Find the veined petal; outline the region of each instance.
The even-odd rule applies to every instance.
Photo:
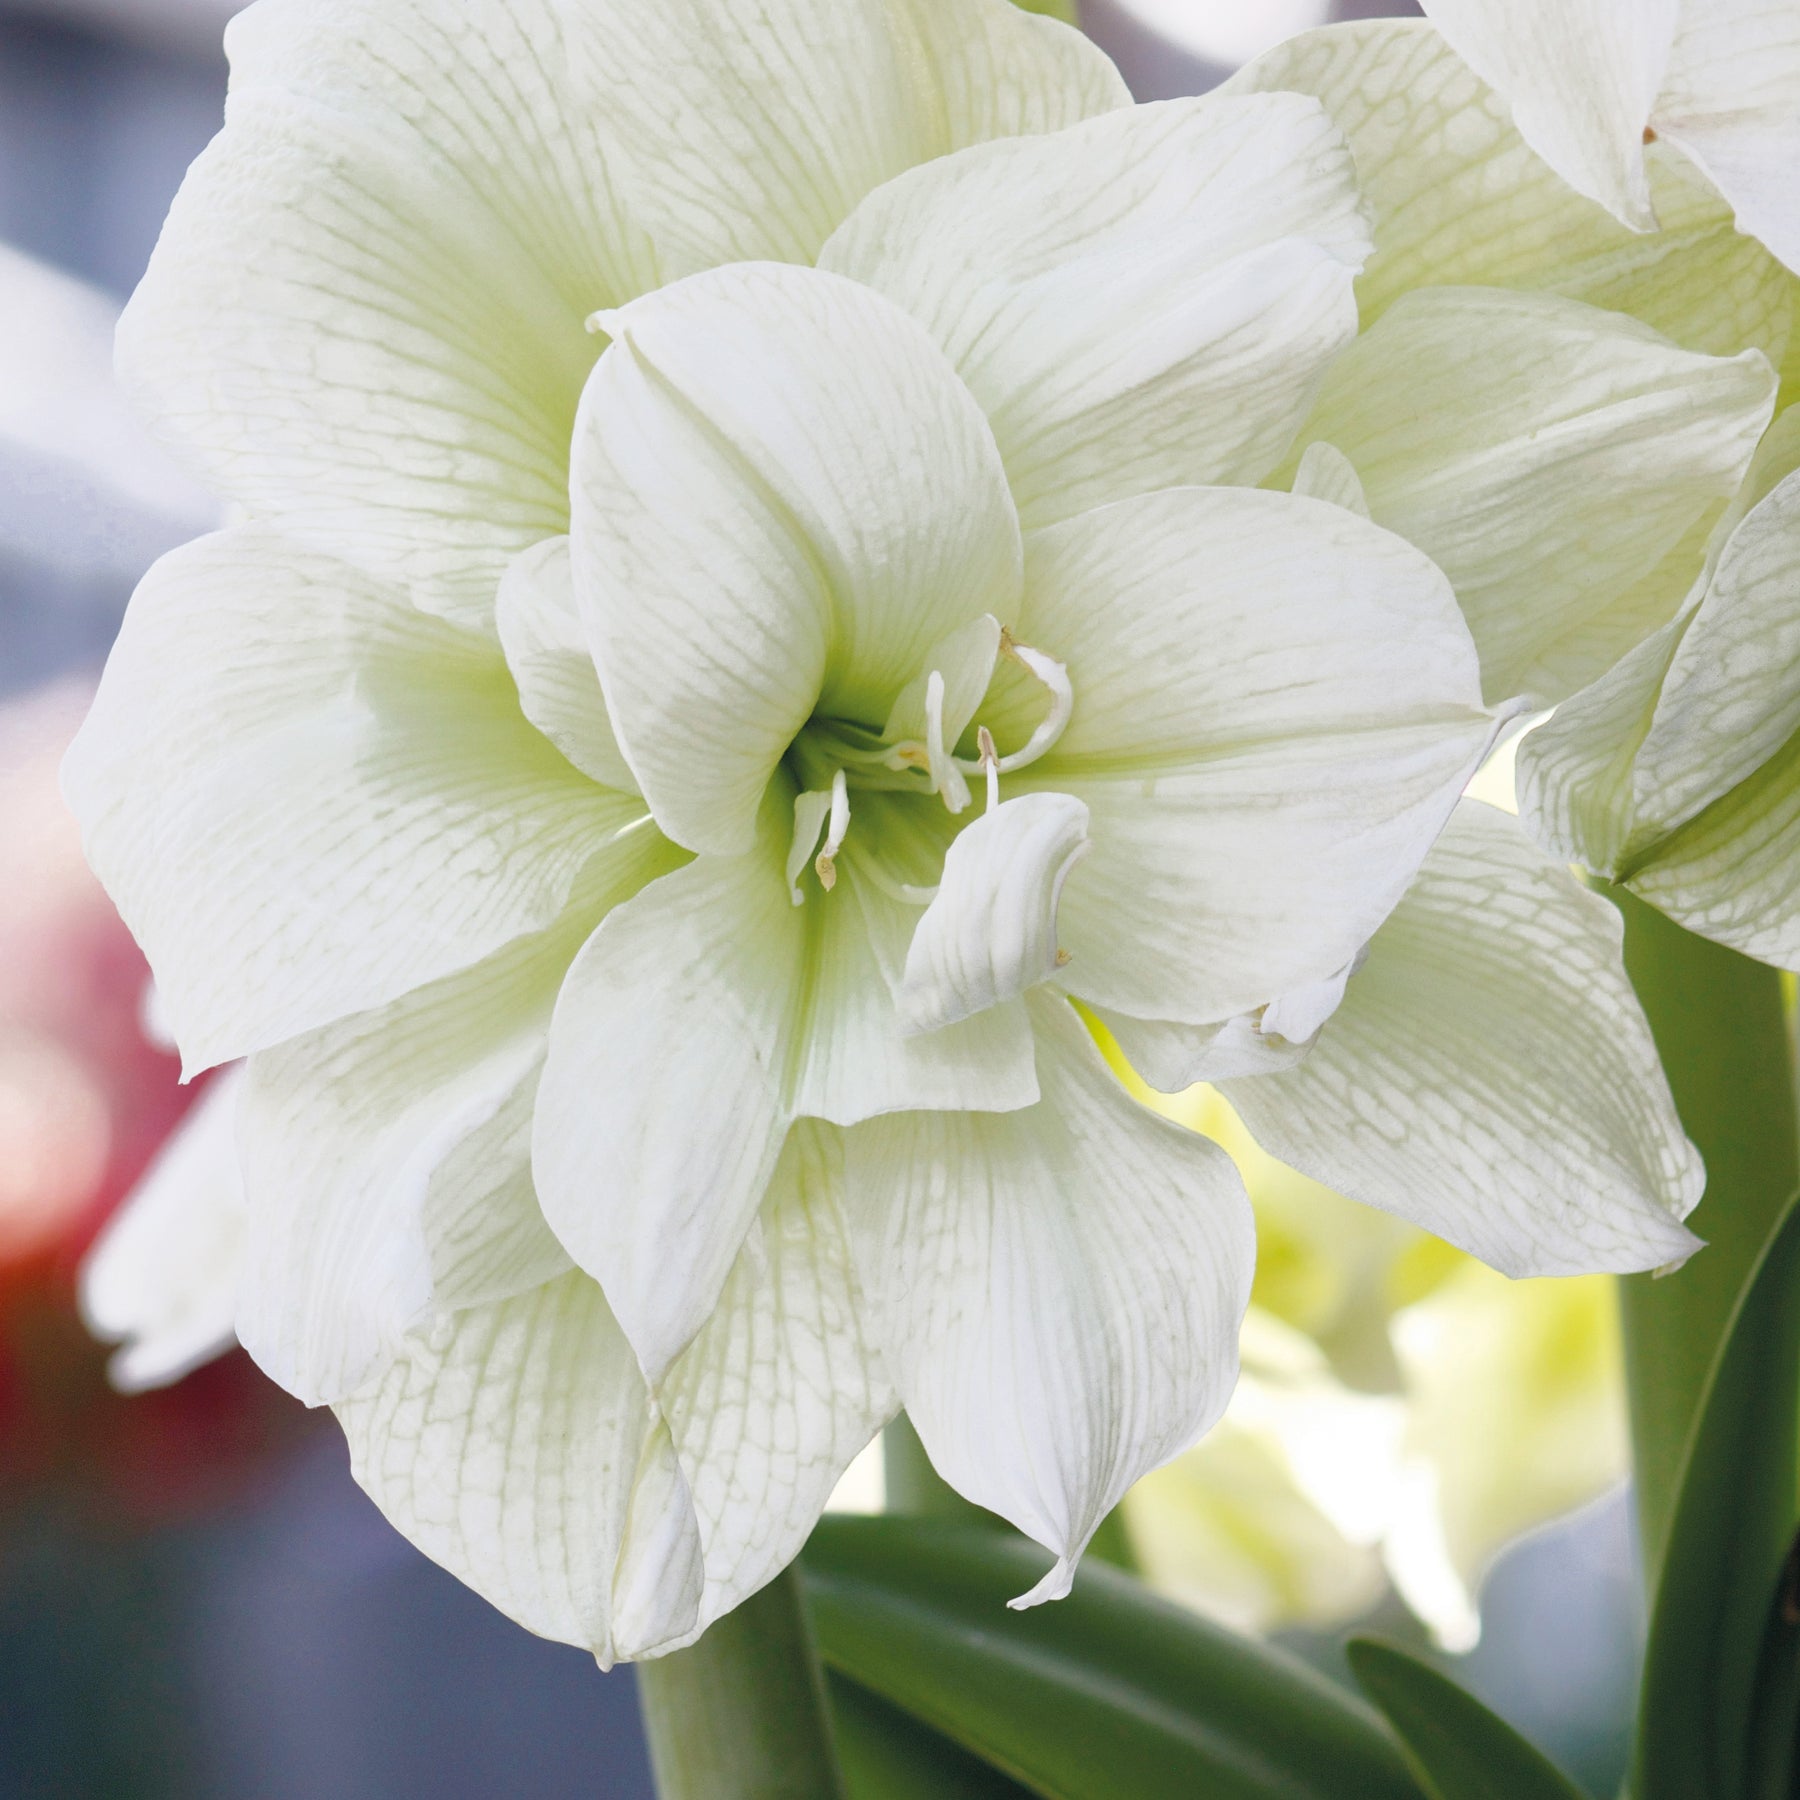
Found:
[[[1690,0],[1682,6],[1665,80],[1651,119],[1654,129],[1692,156],[1734,208],[1739,229],[1767,245],[1790,269],[1800,273],[1800,200],[1792,174],[1800,159],[1800,14],[1782,0]]]
[[[695,1635],[704,1574],[696,1521],[666,1430],[654,1412],[630,1348],[592,1280],[574,1271],[509,1300],[448,1315],[405,1348],[365,1389],[336,1408],[351,1448],[353,1474],[399,1531],[508,1615],[535,1632],[589,1648],[603,1663],[671,1648]]]
[[[1736,233],[1730,208],[1682,152],[1663,142],[1645,151],[1652,200],[1662,228],[1649,236],[1633,231],[1571,188],[1519,137],[1507,102],[1475,74],[1426,21],[1385,19],[1337,26],[1291,38],[1232,77],[1224,92],[1296,91],[1318,96],[1349,141],[1374,223],[1375,253],[1356,285],[1365,330],[1402,294],[1431,285],[1484,285],[1550,292],[1635,316],[1691,351],[1728,355],[1754,345],[1778,363],[1792,338],[1796,294],[1779,263],[1757,243]]]
[[[201,540],[159,561],[136,593],[91,711],[64,764],[64,784],[90,860],[149,957],[190,1072],[383,1003],[551,923],[567,904],[582,866],[643,812],[642,801],[600,789],[571,767],[521,716],[513,685],[492,644],[417,612],[400,591],[251,524]]]
[[[1496,721],[1480,706],[1474,648],[1445,578],[1413,547],[1337,505],[1264,491],[1185,489],[1118,503],[1031,536],[1022,641],[1049,646],[1066,662],[1076,701],[1070,724],[1052,751],[1010,782],[1071,795],[1088,804],[1093,851],[1073,869],[1061,894],[1060,941],[1072,956],[1063,983],[1086,1002],[1139,1017],[1212,1025],[1332,974],[1350,962],[1399,898],[1491,739]]]
[[[577,398],[598,348],[582,329],[587,313],[652,287],[663,275],[645,236],[623,217],[602,132],[602,96],[580,73],[579,39],[613,39],[606,6],[569,7],[547,0],[281,0],[240,13],[226,35],[234,72],[225,129],[190,171],[120,330],[120,370],[139,407],[196,472],[258,516],[408,588],[425,607],[485,628],[506,557],[567,526],[567,444]]]
[[[240,1312],[244,1343],[267,1373],[309,1403],[342,1400],[434,1312],[510,1297],[563,1271],[569,1260],[539,1213],[529,1168],[530,1119],[557,989],[585,936],[608,907],[669,867],[678,853],[646,829],[630,835],[587,872],[577,902],[552,930],[520,940],[474,968],[425,987],[384,1008],[314,1032],[252,1058],[242,1129],[250,1222]]]
[[[80,1304],[84,1322],[95,1336],[121,1344],[108,1363],[109,1380],[121,1391],[133,1393],[168,1385],[236,1344],[235,1325],[246,1214],[235,1127],[243,1075],[234,1069],[219,1076],[192,1107],[90,1249],[80,1272]]]
[[[805,1120],[792,1128],[758,1214],[709,1321],[668,1371],[657,1393],[695,1507],[705,1548],[706,1585],[699,1621],[707,1624],[764,1585],[796,1555],[846,1466],[897,1408],[897,1398],[865,1330],[865,1301],[855,1276],[843,1206],[842,1146],[838,1132]]]
[[[640,791],[612,732],[598,675],[586,641],[574,594],[567,536],[547,540],[514,558],[502,580],[496,600],[496,625],[525,715],[577,767],[601,785],[631,795]]]
[[[763,844],[750,856],[698,858],[610,912],[575,958],[557,1001],[534,1124],[533,1169],[545,1216],[575,1262],[598,1280],[652,1383],[656,1383],[711,1313],[775,1171],[790,1119],[786,1081],[794,998],[800,990],[806,948],[803,910],[792,907],[781,865],[780,806],[771,800]]]
[[[629,176],[630,196],[682,273],[720,263],[768,258],[810,264],[828,235],[871,189],[918,163],[993,137],[1053,132],[1089,115],[1130,104],[1124,84],[1106,57],[1078,33],[995,0],[785,0],[753,10],[709,0],[608,0],[580,47],[584,77],[595,84]]]
[[[1133,493],[1179,484],[1258,481],[1283,453],[1328,362],[1357,329],[1352,283],[1369,246],[1352,163],[1340,136],[1314,101],[1286,95],[1169,102],[1096,118],[1046,140],[992,143],[913,171],[873,193],[824,247],[820,263],[881,289],[928,327],[991,420],[1026,524],[1037,526]]]
[[[1083,1026],[1063,1000],[1042,994],[1031,999],[1043,1103],[1009,1114],[899,1114],[860,1126],[846,1136],[847,1186],[856,1263],[872,1305],[878,1342],[936,1469],[966,1496],[1006,1517],[1057,1553],[1058,1565],[1023,1604],[1066,1593],[1075,1561],[1100,1520],[1134,1480],[1196,1439],[1222,1413],[1237,1373],[1237,1331],[1247,1303],[1254,1250],[1251,1211],[1236,1171],[1219,1147],[1136,1106],[1110,1074]]]
[[[577,594],[618,736],[663,829],[691,848],[730,855],[749,849],[762,796],[777,763],[814,710],[877,729],[936,643],[959,625],[1015,612],[1021,557],[1017,521],[993,438],[975,402],[923,329],[880,295],[840,277],[771,263],[714,270],[661,291],[608,320],[615,339],[585,391],[575,440],[573,550]]]
[[[1679,1222],[1699,1200],[1705,1171],[1681,1131],[1645,1020],[1622,967],[1618,913],[1528,840],[1513,818],[1476,803],[1465,803],[1428,859],[1418,881],[1373,942],[1341,1005],[1305,1061],[1286,1072],[1221,1084],[1262,1148],[1342,1193],[1413,1220],[1511,1276],[1642,1270],[1686,1257],[1699,1243]]]
[[[1375,520],[1420,545],[1450,577],[1481,652],[1485,691],[1496,703],[1520,694],[1554,702],[1593,678],[1673,613],[1701,568],[1706,534],[1742,478],[1774,404],[1774,372],[1755,350],[1730,359],[1694,356],[1626,317],[1551,297],[1489,289],[1436,289],[1401,299],[1335,363],[1301,438],[1328,440],[1354,464]]]
[[[1133,1016],[1097,1007],[1089,1009],[1112,1037],[1121,1054],[1145,1084],[1163,1094],[1180,1094],[1199,1082],[1216,1082],[1232,1076],[1262,1074],[1293,1066],[1306,1054],[1310,1041],[1298,1043],[1262,1036],[1256,1015],[1242,1014],[1221,1023],[1195,1026]]]
[[[1426,14],[1475,72],[1509,100],[1517,127],[1527,142],[1577,191],[1599,201],[1624,222],[1642,231],[1656,226],[1643,167],[1644,130],[1668,70],[1682,0],[1488,0],[1424,0]]]
[[[931,1032],[1016,998],[1054,974],[1060,965],[1056,911],[1065,878],[1088,849],[1088,807],[1066,794],[1040,792],[1004,802],[970,824],[948,847],[940,890],[921,917],[912,939],[898,996],[902,1019],[910,1033]]]

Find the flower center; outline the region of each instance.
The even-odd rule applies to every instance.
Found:
[[[1073,691],[1065,664],[1042,651],[1018,642],[1001,627],[995,656],[1021,667],[1047,695],[1045,711],[1022,746],[1001,756],[987,723],[975,725],[976,755],[957,756],[953,742],[965,728],[961,720],[946,725],[948,683],[944,668],[929,666],[923,674],[923,731],[876,731],[857,723],[815,714],[795,740],[784,760],[801,787],[794,801],[794,831],[787,861],[787,880],[794,905],[805,902],[799,881],[810,859],[822,889],[829,894],[836,882],[836,859],[851,826],[851,789],[860,788],[938,797],[951,815],[960,815],[972,804],[968,775],[984,776],[987,808],[999,805],[999,777],[1027,767],[1049,752],[1065,732],[1073,711]],[[936,889],[886,881],[872,862],[865,865],[875,881],[909,903],[928,905]]]

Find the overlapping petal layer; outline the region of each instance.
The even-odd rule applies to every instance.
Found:
[[[188,1069],[199,1069],[392,1000],[551,923],[568,903],[581,869],[644,810],[642,800],[600,788],[574,770],[524,719],[506,667],[492,643],[417,611],[402,590],[252,524],[203,539],[162,559],[139,588],[88,720],[65,762],[64,787],[83,826],[87,854],[150,958]]]

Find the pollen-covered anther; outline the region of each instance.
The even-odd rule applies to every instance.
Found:
[[[815,871],[824,890],[829,893],[834,887],[836,880],[835,858],[842,846],[849,828],[850,813],[846,772],[841,768],[835,772],[830,793],[830,812],[825,841],[815,861]]]

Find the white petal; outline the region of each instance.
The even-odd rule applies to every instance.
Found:
[[[215,1080],[181,1121],[88,1252],[80,1271],[80,1303],[84,1322],[97,1337],[122,1344],[108,1364],[109,1379],[120,1391],[135,1392],[167,1385],[236,1344],[235,1328],[245,1217],[236,1128],[242,1073],[233,1069]]]
[[[1088,803],[1093,851],[1071,873],[1061,896],[1060,940],[1072,958],[1063,981],[1084,1000],[1136,1016],[1211,1025],[1332,974],[1351,960],[1398,899],[1492,737],[1495,722],[1479,705],[1474,649],[1444,577],[1417,550],[1340,507],[1283,494],[1242,490],[1176,490],[1100,509],[1030,538],[1026,610],[1017,635],[1066,660],[1075,698],[1070,726],[1050,754],[1010,780],[1070,794]]]
[[[1171,102],[1098,118],[1046,140],[990,144],[915,171],[874,193],[826,246],[820,262],[880,288],[925,323],[991,419],[1026,523],[1040,526],[1112,499],[1174,484],[1260,480],[1290,441],[1326,363],[1356,332],[1353,278],[1369,247],[1352,165],[1341,139],[1315,102],[1288,95]]]
[[[1425,13],[1476,72],[1510,101],[1516,125],[1528,143],[1577,191],[1601,202],[1620,219],[1641,231],[1655,226],[1643,165],[1643,134],[1670,60],[1681,0],[1486,0],[1425,0]]]
[[[1397,303],[1334,364],[1302,439],[1324,438],[1347,456],[1360,478],[1374,519],[1422,547],[1449,576],[1481,650],[1485,692],[1497,703],[1520,693],[1555,701],[1594,677],[1672,614],[1700,569],[1706,533],[1741,479],[1773,406],[1774,382],[1767,361],[1755,350],[1730,359],[1695,356],[1623,316],[1546,296],[1473,289],[1426,290]]]
[[[775,1169],[791,1115],[785,1090],[787,1047],[805,951],[804,911],[790,905],[772,825],[762,851],[736,858],[701,857],[612,911],[578,954],[558,998],[537,1105],[532,1164],[545,1215],[574,1260],[600,1282],[651,1380],[656,1382],[711,1312]]]
[[[92,863],[149,956],[190,1072],[375,1005],[473,962],[559,916],[585,863],[642,810],[642,802],[594,787],[524,721],[508,674],[491,645],[415,611],[401,594],[341,563],[298,550],[259,526],[245,526],[189,545],[158,562],[135,595],[93,707],[64,764],[64,784]]]
[[[1058,970],[1057,909],[1064,880],[1088,848],[1088,806],[1066,795],[1046,792],[1025,795],[997,806],[972,823],[951,844],[944,863],[941,890],[924,913],[913,936],[898,997],[903,1020],[910,1033],[930,1032],[1016,998]]]
[[[853,1241],[882,1349],[935,1468],[969,1498],[1001,1514],[1057,1553],[1058,1565],[1025,1603],[1065,1593],[1086,1539],[1132,1481],[1188,1445],[1222,1413],[1237,1373],[1237,1331],[1248,1298],[1254,1225],[1239,1177],[1219,1147],[1140,1108],[1124,1094],[1069,1006],[1042,995],[1031,1001],[1045,1099],[1040,1106],[1011,1114],[901,1114],[857,1127],[845,1140]]]
[[[665,1428],[655,1416],[630,1349],[593,1282],[574,1272],[509,1300],[447,1316],[337,1412],[350,1442],[353,1473],[399,1531],[504,1612],[537,1633],[590,1648],[603,1663],[669,1648],[694,1635],[703,1578],[697,1528]]]
[[[233,72],[226,128],[190,171],[120,330],[125,385],[158,430],[210,482],[257,515],[411,589],[425,606],[485,626],[506,556],[567,526],[567,439],[577,397],[598,348],[582,327],[586,314],[656,284],[659,260],[620,212],[596,89],[580,77],[579,39],[609,36],[605,7],[568,7],[549,0],[401,0],[374,8],[348,0],[281,0],[239,14],[227,34]]]
[[[1108,1009],[1092,1008],[1133,1070],[1150,1087],[1164,1094],[1181,1094],[1199,1082],[1216,1082],[1233,1076],[1261,1074],[1293,1066],[1305,1055],[1310,1043],[1264,1037],[1255,1014],[1242,1014],[1218,1024],[1191,1025],[1134,1017]]]
[[[1130,103],[1123,83],[1104,55],[1073,30],[995,0],[786,0],[753,10],[708,0],[608,0],[579,49],[629,171],[631,197],[682,270],[763,257],[810,264],[828,235],[868,191],[917,163],[993,137],[1052,132],[1089,115]]]
[[[1382,19],[1306,33],[1286,42],[1232,78],[1227,92],[1295,91],[1318,96],[1349,140],[1363,192],[1374,218],[1375,253],[1356,286],[1365,330],[1400,296],[1424,285],[1484,285],[1551,292],[1634,315],[1689,350],[1726,355],[1754,345],[1777,361],[1790,338],[1793,306],[1785,271],[1760,245],[1735,231],[1730,208],[1684,155],[1668,143],[1652,144],[1645,155],[1660,231],[1641,236],[1571,189],[1517,134],[1509,108],[1423,20]]]
[[[1294,494],[1331,502],[1367,520],[1371,516],[1367,497],[1353,465],[1335,446],[1322,440],[1315,440],[1307,446],[1297,465],[1291,489]]]
[[[1793,174],[1800,161],[1800,14],[1788,0],[1691,0],[1682,9],[1665,80],[1652,117],[1654,128],[1692,156],[1733,206],[1740,230],[1766,244],[1790,269],[1800,273],[1800,199]]]
[[[250,1222],[239,1320],[245,1346],[272,1377],[310,1403],[343,1398],[433,1312],[508,1297],[558,1274],[569,1262],[539,1212],[529,1173],[530,1120],[553,1002],[570,961],[605,908],[670,866],[671,851],[648,831],[632,834],[585,878],[578,901],[554,929],[509,946],[476,967],[420,989],[386,1008],[338,1023],[253,1057],[242,1135]]]
[[[940,729],[945,748],[952,748],[973,719],[992,678],[1000,641],[1000,623],[989,614],[953,629],[926,653],[921,669],[896,698],[880,734],[885,742],[924,741],[930,728],[928,701],[931,674],[938,674],[944,683]]]
[[[584,394],[575,442],[573,550],[577,593],[618,736],[664,830],[690,847],[729,855],[749,848],[762,795],[776,764],[815,710],[876,729],[941,637],[983,616],[1014,613],[1020,561],[1017,521],[991,434],[974,401],[919,326],[879,295],[835,276],[763,263],[714,271],[661,291],[608,321],[615,338]]]
[[[1229,1099],[1264,1149],[1353,1198],[1405,1216],[1511,1275],[1640,1271],[1683,1258],[1698,1244],[1680,1222],[1698,1201],[1705,1173],[1679,1126],[1648,1028],[1622,967],[1618,913],[1532,844],[1509,815],[1465,802],[1371,952],[1308,1058],[1292,1071],[1222,1084]]]
[[[855,1277],[842,1207],[842,1150],[837,1132],[804,1121],[792,1130],[756,1221],[739,1253],[714,1314],[665,1377],[657,1394],[695,1505],[705,1549],[706,1592],[701,1605],[702,1624],[724,1613],[779,1572],[796,1555],[846,1466],[897,1408],[897,1398],[865,1333],[865,1302]]]
[[[509,564],[496,598],[496,625],[525,715],[574,765],[603,786],[632,795],[640,791],[612,732],[597,671],[587,645],[574,595],[568,539],[559,536],[522,553]]]

